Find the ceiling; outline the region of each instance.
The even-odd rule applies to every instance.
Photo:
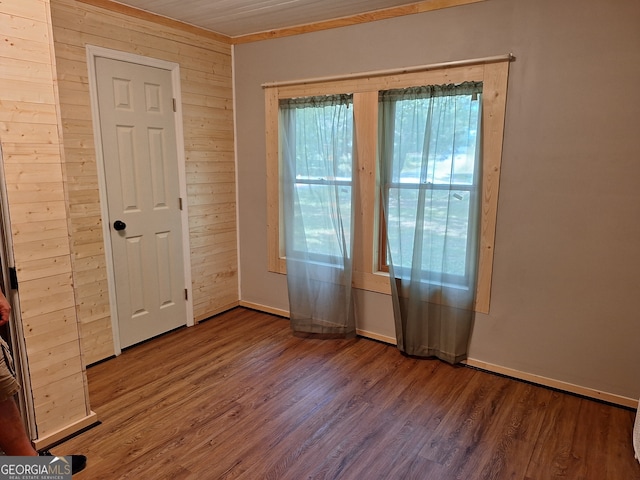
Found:
[[[355,16],[383,9],[420,3],[415,0],[118,0],[116,2],[176,20],[231,37],[236,37],[342,18]]]

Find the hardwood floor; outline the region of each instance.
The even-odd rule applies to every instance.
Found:
[[[88,458],[87,468],[73,479],[250,479],[344,479],[353,480],[390,479],[569,479],[622,480],[640,479],[640,464],[635,460],[631,441],[634,412],[465,367],[454,367],[436,360],[421,360],[404,357],[395,347],[362,338],[347,340],[322,340],[293,338],[286,319],[238,308],[188,329],[183,329],[132,348],[116,358],[88,369],[91,406],[103,423],[51,449],[58,455],[85,453]]]

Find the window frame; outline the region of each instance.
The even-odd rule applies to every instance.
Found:
[[[356,247],[353,260],[353,287],[390,295],[391,289],[388,274],[380,269],[380,229],[379,167],[377,155],[378,131],[378,91],[424,85],[438,85],[476,81],[483,83],[482,107],[482,161],[480,246],[475,311],[482,313],[489,313],[499,184],[501,164],[509,64],[513,57],[507,56],[419,67],[392,72],[374,72],[348,76],[265,85],[265,122],[267,181],[267,239],[268,271],[286,275],[286,260],[284,254],[284,237],[281,223],[282,207],[279,155],[279,99],[340,94],[353,94],[354,122],[354,134],[357,147],[352,180],[355,188],[355,211],[353,233]]]

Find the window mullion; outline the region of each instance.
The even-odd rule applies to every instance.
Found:
[[[354,93],[354,135],[357,149],[354,167],[354,180],[357,191],[356,200],[354,238],[355,244],[359,247],[354,249],[354,281],[362,288],[375,290],[388,289],[388,279],[383,277],[377,278],[372,274],[377,270],[378,247],[377,236],[379,223],[378,218],[378,169],[377,165],[378,119],[378,92],[373,90],[368,92]]]

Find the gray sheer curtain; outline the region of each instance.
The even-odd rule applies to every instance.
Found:
[[[353,154],[353,117],[352,98],[349,94],[281,100],[280,105],[280,145],[282,172],[283,211],[286,261],[291,325],[294,333],[319,335],[329,337],[346,337],[355,335],[355,323],[352,292],[352,251],[353,199],[352,176]]]
[[[459,85],[433,86],[381,92],[379,126],[383,206],[387,245],[387,262],[390,274],[398,348],[409,355],[429,357],[434,356],[450,363],[456,363],[466,359],[474,312],[478,250],[481,165],[481,83],[466,83]]]

